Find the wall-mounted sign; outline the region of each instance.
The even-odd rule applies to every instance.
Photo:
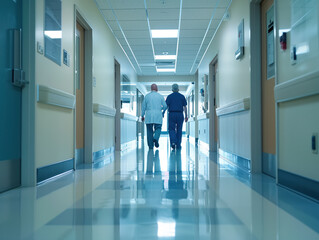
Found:
[[[238,27],[238,37],[237,35],[238,41],[238,48],[235,53],[235,56],[236,60],[241,59],[243,57],[244,53],[244,20],[243,18]]]

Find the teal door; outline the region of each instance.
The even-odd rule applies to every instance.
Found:
[[[17,68],[19,60],[16,55],[14,58],[14,48],[16,53],[21,51],[17,47],[19,47],[17,36],[14,31],[16,29],[21,29],[21,17],[22,13],[21,8],[21,0],[1,0],[0,7],[0,192],[20,186],[21,172],[20,165],[21,167],[21,88],[17,87],[12,84],[12,73],[13,68]]]

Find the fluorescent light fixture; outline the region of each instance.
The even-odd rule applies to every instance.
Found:
[[[151,30],[152,39],[153,38],[177,38],[178,36],[178,30],[176,29],[172,29],[168,30]]]
[[[155,55],[155,60],[176,60],[176,55]]]
[[[61,39],[62,37],[62,31],[44,31],[44,34],[48,37],[52,39]]]
[[[174,68],[156,68],[157,72],[174,72],[177,70]]]
[[[158,237],[175,237],[176,223],[174,222],[159,222],[157,223],[158,227]]]

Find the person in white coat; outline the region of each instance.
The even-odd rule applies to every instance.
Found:
[[[148,145],[150,149],[153,149],[155,143],[155,147],[159,148],[159,139],[161,132],[163,113],[167,108],[167,106],[163,96],[162,95],[158,93],[158,88],[156,84],[152,84],[151,87],[151,92],[146,95],[142,104],[142,113],[141,118],[143,122],[145,119],[145,123],[147,127],[147,139]]]

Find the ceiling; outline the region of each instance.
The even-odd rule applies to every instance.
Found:
[[[137,74],[141,76],[166,75],[192,75],[196,72],[197,68],[209,45],[215,33],[223,19],[232,0],[96,0],[97,5],[116,38],[129,59]],[[175,38],[151,38],[150,29],[179,29],[179,37]],[[167,65],[175,68],[176,73],[157,73],[156,67]],[[177,60],[169,60],[156,61],[153,55],[177,55]]]

